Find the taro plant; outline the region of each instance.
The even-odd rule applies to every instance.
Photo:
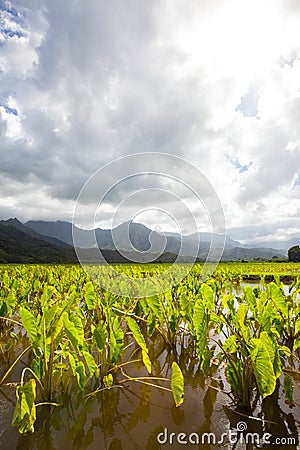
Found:
[[[192,321],[190,324],[193,334],[195,335],[197,352],[200,364],[200,368],[205,370],[205,374],[209,372],[211,357],[211,351],[209,347],[209,342],[210,338],[209,334],[215,305],[214,291],[206,282],[201,286],[200,293],[195,298],[194,309]]]
[[[273,307],[272,323],[273,327],[272,330],[277,336],[279,340],[291,350],[297,350],[300,345],[300,305],[297,297],[300,291],[300,279],[298,278],[295,283],[291,286],[289,294],[285,295],[282,285],[278,282],[277,284],[273,283],[268,284],[266,292],[269,302],[271,302]]]
[[[91,382],[95,380],[96,388],[86,396],[91,396],[100,390],[112,388],[114,382],[118,383],[117,374],[121,373],[126,375],[126,380],[144,382],[149,384],[149,380],[160,379],[156,377],[146,377],[147,381],[140,378],[127,376],[123,368],[132,362],[129,357],[124,363],[123,359],[127,349],[135,342],[142,352],[142,361],[150,375],[151,363],[147,345],[138,323],[139,318],[132,313],[136,301],[131,301],[97,291],[91,281],[83,284],[81,291],[69,279],[62,279],[64,274],[60,273],[62,285],[57,288],[43,280],[43,282],[34,282],[29,293],[20,305],[15,294],[7,300],[10,291],[5,291],[6,299],[14,319],[5,316],[2,320],[7,320],[19,329],[26,332],[27,345],[1,379],[0,384],[5,382],[16,366],[20,366],[23,357],[27,352],[27,360],[21,374],[21,379],[16,388],[17,401],[12,423],[19,428],[20,433],[33,432],[37,407],[46,404],[58,406],[61,399],[68,395],[74,381],[82,391],[92,387]],[[180,368],[174,365],[174,373],[171,380],[171,389],[163,388],[172,391],[176,404],[180,403],[183,397],[180,393],[183,389],[183,377],[179,376]],[[50,271],[47,275],[49,282],[56,282]],[[130,334],[131,340],[127,341]]]
[[[175,347],[177,337],[182,331],[181,326],[184,319],[183,311],[187,310],[182,306],[183,298],[179,299],[175,294],[173,290],[166,291],[164,294],[158,295],[152,295],[151,285],[149,282],[149,287],[145,289],[145,296],[139,299],[136,305],[134,313],[142,322],[147,325],[147,334],[151,337],[156,330],[161,335],[168,346],[174,349]]]
[[[30,344],[28,348],[32,351],[31,363],[24,368],[22,372],[20,386],[17,387],[17,403],[13,419],[13,425],[18,425],[20,433],[32,431],[36,415],[35,410],[35,401],[37,397],[42,400],[42,404],[46,403],[57,404],[53,402],[59,398],[61,393],[68,387],[70,378],[75,378],[80,389],[84,389],[87,379],[98,373],[98,368],[86,342],[84,338],[84,329],[76,301],[76,292],[72,291],[65,298],[58,293],[54,287],[45,284],[42,295],[30,310],[26,305],[19,307],[20,325],[26,330]],[[24,352],[23,352],[3,377],[1,381],[3,383],[13,368],[19,361]],[[25,375],[30,379],[25,382]]]
[[[219,360],[226,362],[226,373],[233,392],[240,404],[251,407],[255,391],[263,398],[270,395],[274,392],[277,380],[283,371],[284,356],[290,353],[287,347],[278,342],[278,337],[274,325],[280,316],[274,307],[274,303],[279,308],[284,309],[284,299],[279,287],[272,283],[264,290],[252,289],[248,287],[244,288],[244,294],[242,298],[229,294],[223,296],[221,303],[217,309],[214,319],[218,326],[217,331],[220,337],[216,341],[220,349]]]

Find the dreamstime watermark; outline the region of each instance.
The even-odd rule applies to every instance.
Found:
[[[283,446],[288,445],[296,445],[296,437],[275,437],[271,434],[266,432],[260,435],[259,433],[247,431],[247,424],[242,421],[237,423],[236,430],[231,430],[218,436],[212,432],[206,432],[201,434],[194,432],[190,433],[178,432],[180,433],[171,432],[166,428],[157,435],[157,442],[161,445],[169,444],[170,445],[206,445],[204,444],[212,445],[233,444],[231,445],[240,444],[251,444],[259,446],[268,445],[279,445]]]
[[[98,169],[85,183],[77,199],[73,216],[73,243],[79,262],[91,278],[103,288],[115,294],[137,298],[164,293],[182,280],[192,268],[199,255],[200,243],[199,239],[191,245],[191,239],[183,236],[184,226],[188,225],[189,235],[198,236],[198,223],[194,213],[201,211],[210,225],[210,245],[207,249],[201,274],[202,280],[207,279],[213,272],[221,259],[225,243],[225,223],[222,205],[211,183],[199,169],[184,159],[164,153],[149,152],[129,155],[115,160]],[[171,252],[169,236],[160,231],[162,225],[158,222],[154,231],[149,234],[149,245],[147,249],[137,247],[136,243],[133,238],[138,231],[134,224],[142,213],[146,213],[170,219],[178,231],[176,237],[178,246],[175,253],[176,257],[174,262],[152,276],[132,277],[117,268],[106,260],[107,251],[103,250],[100,237],[96,230],[98,222],[107,216],[109,209],[113,214],[111,238],[109,250],[113,247],[119,257],[133,263],[143,262],[150,263]],[[82,222],[92,224],[93,232],[88,233],[82,230]]]

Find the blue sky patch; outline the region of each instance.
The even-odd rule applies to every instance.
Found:
[[[15,37],[21,38],[24,34],[20,30],[16,30],[11,28],[9,22],[16,24],[20,27],[23,23],[23,19],[20,13],[7,2],[0,1],[0,31],[3,37],[7,39],[17,36]]]
[[[16,116],[18,116],[18,112],[15,108],[11,108],[4,104],[0,104],[1,107],[2,105],[5,109],[5,110],[8,114],[12,114]]]
[[[293,189],[294,189],[298,186],[300,185],[300,174],[298,174],[296,180],[294,182],[292,190]]]
[[[6,2],[0,1],[0,10],[4,11],[10,15],[11,16],[13,16],[15,22],[20,23],[20,15],[18,11],[14,8],[10,6],[8,2]]]
[[[232,158],[227,155],[226,154],[226,159],[237,169],[238,169],[240,173],[244,173],[244,172],[248,171],[249,168],[252,164],[252,162],[248,163],[249,164],[243,165],[241,164],[238,159],[236,159]]]
[[[235,109],[241,111],[245,117],[256,117],[258,113],[258,104],[259,96],[257,90],[254,88],[250,88],[250,90],[242,97],[241,98],[239,106]]]
[[[11,38],[15,36],[17,36],[19,38],[23,36],[24,36],[24,34],[18,31],[16,31],[9,29],[2,29],[1,32],[4,37]]]

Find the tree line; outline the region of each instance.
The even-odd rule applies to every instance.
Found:
[[[299,245],[291,247],[288,251],[288,260],[291,262],[300,262],[300,249]]]

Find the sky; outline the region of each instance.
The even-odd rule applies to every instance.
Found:
[[[219,198],[223,208],[227,232],[231,237],[241,241],[282,240],[300,236],[300,6],[299,0],[194,0],[112,1],[96,0],[30,0],[0,1],[0,219],[16,217],[23,221],[34,219],[71,221],[76,200],[84,184],[96,171],[117,158],[128,155],[149,152],[165,153],[182,158],[195,166],[207,179]],[[121,200],[137,191],[153,185],[140,179],[118,185],[98,214],[99,226],[108,227]],[[177,231],[167,214],[168,200],[156,206],[166,213],[142,211],[143,197],[133,196],[137,209],[136,219],[152,227]],[[204,230],[209,220],[195,199],[187,199],[186,204],[194,212],[199,228]],[[184,192],[157,176],[156,186],[177,193],[180,201],[185,201]],[[188,220],[178,207],[178,219],[188,231]],[[136,170],[147,171],[147,154]]]

